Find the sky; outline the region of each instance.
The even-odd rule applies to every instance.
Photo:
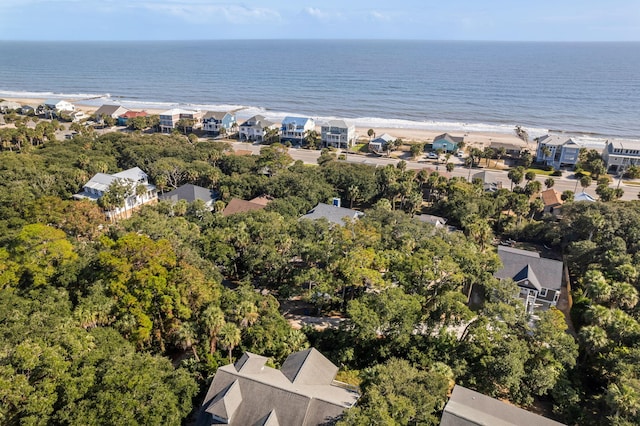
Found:
[[[640,41],[640,0],[361,0],[253,0],[237,1],[197,0],[0,0],[0,40],[197,40],[220,39],[384,39],[538,41]]]

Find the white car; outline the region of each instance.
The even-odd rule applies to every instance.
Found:
[[[459,150],[456,155],[457,155],[458,158],[463,158],[464,156],[464,151],[460,150]]]
[[[427,156],[430,159],[438,159],[439,157],[437,153],[433,152],[429,152]]]

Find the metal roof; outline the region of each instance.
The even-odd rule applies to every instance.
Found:
[[[485,395],[456,384],[449,400],[444,409],[440,424],[440,426],[521,426],[562,426],[563,424]]]

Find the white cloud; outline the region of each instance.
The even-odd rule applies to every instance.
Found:
[[[138,5],[134,3],[127,6],[130,8],[144,7],[146,9],[171,15],[188,21],[197,22],[203,22],[209,20],[221,18],[232,23],[245,23],[249,21],[278,21],[282,18],[277,11],[271,9],[258,7],[252,8],[245,6],[221,4],[213,4],[209,1],[203,0],[172,0],[163,2],[145,2]]]
[[[320,10],[322,9],[311,7],[306,7],[303,11],[303,13],[317,20],[322,21],[326,21],[340,19],[345,19],[341,12],[334,11]]]
[[[325,19],[329,18],[329,14],[317,8],[309,7],[308,7],[304,9],[304,12],[308,15],[314,17],[318,19]]]
[[[369,16],[375,20],[378,21],[389,21],[391,20],[389,15],[375,10],[371,11],[370,10]]]

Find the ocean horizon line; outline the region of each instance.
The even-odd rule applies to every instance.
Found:
[[[262,41],[267,42],[311,42],[316,41],[320,42],[333,41],[360,42],[411,42],[458,43],[525,44],[640,44],[640,40],[524,40],[460,39],[426,39],[404,38],[383,38],[379,39],[373,38],[204,38],[166,39],[159,38],[155,39],[45,39],[0,39],[0,42],[50,43],[141,43],[172,42],[210,42],[214,41],[219,42],[258,42]]]

